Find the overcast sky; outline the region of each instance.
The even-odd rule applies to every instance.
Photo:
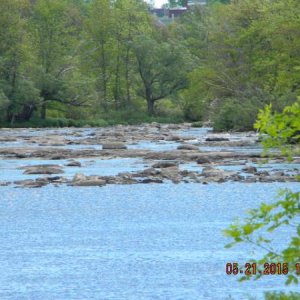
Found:
[[[169,2],[165,0],[155,0],[155,7],[160,8],[163,4]]]
[[[164,3],[168,3],[168,0],[153,0],[155,4],[155,6],[154,4],[155,8],[160,8]]]

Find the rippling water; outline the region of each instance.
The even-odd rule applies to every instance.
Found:
[[[236,261],[243,264],[251,258],[264,255],[260,251],[244,245],[230,249],[223,248],[228,241],[222,234],[222,229],[226,228],[235,217],[243,217],[247,210],[256,206],[263,201],[273,201],[279,187],[288,187],[297,190],[299,183],[246,184],[238,183],[207,184],[111,185],[99,188],[77,188],[65,186],[56,187],[48,186],[41,189],[18,189],[2,186],[0,200],[0,299],[181,299],[248,299],[248,295],[260,298],[266,290],[285,290],[284,278],[279,276],[266,276],[259,281],[239,283],[237,277],[225,275],[225,263]],[[277,247],[281,248],[290,232],[283,230],[277,238]]]

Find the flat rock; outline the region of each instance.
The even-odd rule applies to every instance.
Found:
[[[60,166],[56,165],[35,165],[37,166],[33,166],[23,167],[25,170],[23,174],[48,174],[46,175],[59,174],[64,173],[63,169]]]
[[[165,141],[177,141],[181,140],[181,137],[177,136],[167,136],[165,139]]]
[[[205,140],[205,141],[210,142],[218,142],[225,141],[229,141],[229,138],[221,137],[207,137]]]
[[[15,181],[14,184],[15,184],[19,187],[28,188],[40,188],[47,185],[48,184],[47,180],[22,180],[18,181]]]
[[[86,180],[81,180],[73,182],[72,183],[73,186],[102,186],[106,184],[106,181],[102,179],[92,178],[88,178],[87,176]]]
[[[127,149],[127,146],[125,144],[117,142],[112,142],[108,143],[104,143],[102,144],[102,148],[103,150],[112,149]]]

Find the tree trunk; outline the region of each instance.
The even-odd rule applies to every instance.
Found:
[[[102,66],[102,80],[103,98],[103,106],[105,111],[109,110],[108,109],[107,92],[107,77],[106,60],[106,56],[104,50],[105,52],[104,42],[102,42],[101,47],[101,54],[102,62],[101,60]]]
[[[150,98],[151,99],[147,99],[148,110],[148,114],[151,116],[155,115],[154,114],[154,101]]]
[[[126,89],[126,104],[127,108],[129,106],[131,101],[130,88],[129,68],[129,55],[130,49],[127,45],[126,53],[125,64],[125,71]]]
[[[148,113],[150,116],[154,115],[154,101],[152,97],[151,88],[148,86],[146,86],[145,89],[145,94],[147,102],[148,108]]]
[[[41,116],[40,114],[41,119],[44,119],[42,120],[46,119],[46,111],[47,109],[46,104],[47,103],[43,102],[41,108]]]
[[[115,106],[116,110],[121,106],[120,87],[120,47],[119,42],[118,40],[117,47],[117,55],[116,62],[115,79],[114,94]]]
[[[24,105],[22,111],[17,115],[16,116],[16,120],[21,121],[30,121],[31,118],[35,109],[36,109],[35,105],[31,104],[32,105]]]

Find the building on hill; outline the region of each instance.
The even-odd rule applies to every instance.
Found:
[[[196,5],[204,5],[206,4],[206,0],[184,0],[183,5],[183,6],[172,7],[168,8],[154,8],[150,10],[152,14],[156,16],[158,18],[163,22],[168,19],[171,20],[175,18],[179,17],[183,14],[190,8]]]

